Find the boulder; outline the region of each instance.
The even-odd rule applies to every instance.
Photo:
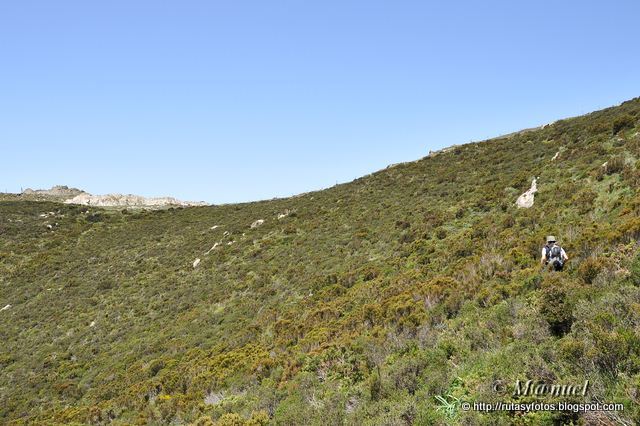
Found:
[[[265,220],[261,219],[259,219],[255,221],[250,225],[250,228],[256,228],[264,224]]]
[[[534,202],[534,195],[537,191],[537,178],[533,178],[531,186],[529,190],[524,193],[520,195],[516,201],[517,208],[529,208],[533,206]]]

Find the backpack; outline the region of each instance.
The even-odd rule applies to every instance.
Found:
[[[554,247],[545,246],[545,252],[547,259],[547,261],[560,260],[561,260],[561,252],[562,250],[560,246],[556,245],[552,246]]]

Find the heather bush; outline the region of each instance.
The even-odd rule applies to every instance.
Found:
[[[598,275],[602,270],[605,266],[605,261],[599,258],[589,257],[583,261],[580,265],[578,269],[578,275],[584,282],[588,284],[592,284]]]
[[[635,123],[634,117],[630,114],[626,114],[619,117],[615,118],[612,124],[612,132],[614,135],[624,130],[630,129],[634,127]]]
[[[625,159],[621,156],[614,156],[607,161],[606,166],[604,166],[605,174],[610,175],[622,172],[625,166]]]
[[[540,300],[539,312],[549,325],[551,333],[559,337],[565,334],[570,330],[573,320],[573,308],[572,303],[569,297],[569,290],[567,287],[567,281],[557,274],[547,276],[542,285],[542,296]]]
[[[637,286],[640,286],[640,254],[637,254],[634,258],[630,266],[630,278],[633,284]]]

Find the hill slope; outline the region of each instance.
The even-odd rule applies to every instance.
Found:
[[[10,194],[0,197],[0,308],[0,410],[1,423],[122,424],[238,424],[247,423],[306,424],[547,424],[575,421],[640,422],[640,263],[638,259],[640,156],[640,98],[617,107],[484,142],[459,146],[410,163],[397,165],[340,186],[291,198],[233,205],[127,212],[49,202],[24,201]],[[586,397],[572,401],[624,402],[624,413],[508,412],[463,412],[455,401],[550,401],[549,397],[513,397],[511,386],[517,379],[561,383],[591,383]],[[562,274],[540,271],[539,251],[546,234],[556,234],[572,259]],[[517,208],[515,202],[536,176],[538,189],[532,208]],[[505,396],[493,389],[507,387]]]

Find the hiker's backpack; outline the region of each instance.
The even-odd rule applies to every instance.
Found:
[[[547,261],[557,260],[561,260],[561,254],[562,248],[557,245],[552,246],[554,247],[545,246]]]

